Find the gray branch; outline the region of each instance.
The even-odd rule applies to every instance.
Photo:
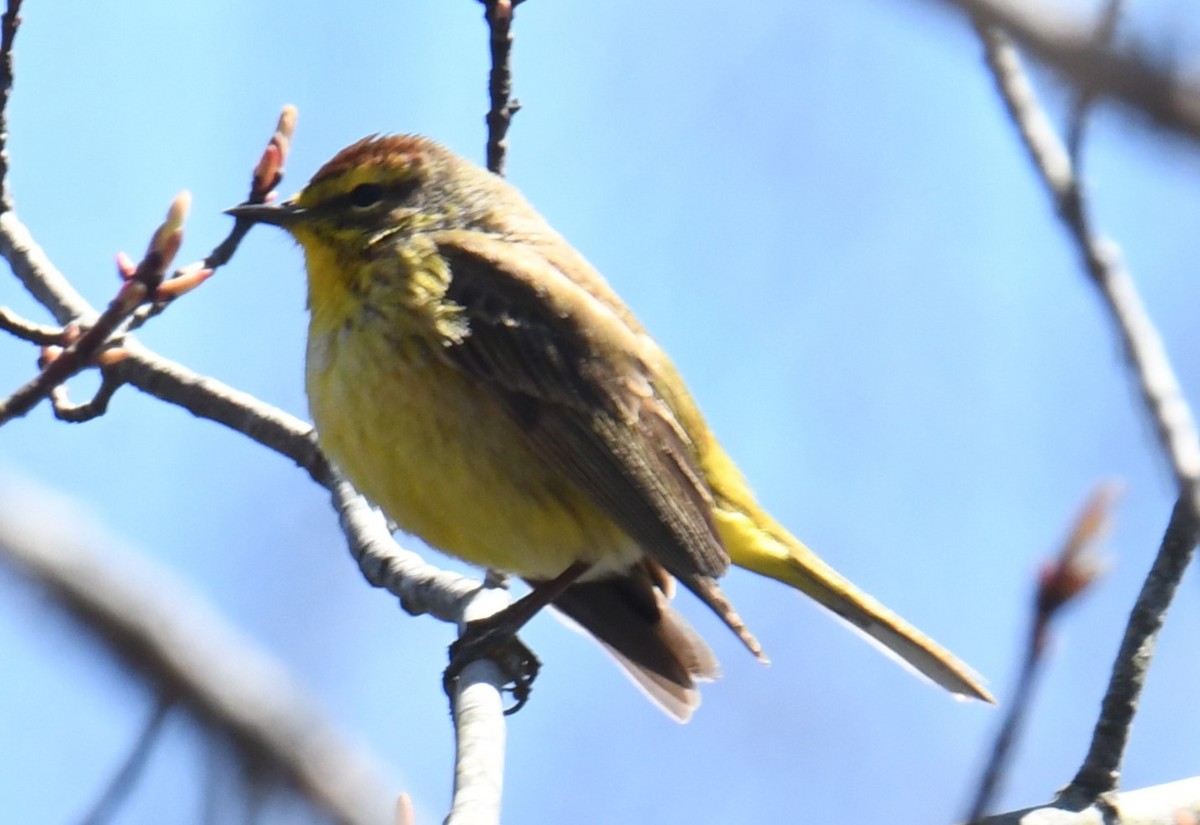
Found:
[[[377,825],[387,821],[395,801],[374,758],[347,740],[279,664],[238,633],[192,590],[147,559],[119,549],[68,500],[6,482],[1,489],[6,506],[0,524],[0,560],[52,593],[56,605],[73,617],[131,671],[152,683],[161,695],[188,706],[202,721],[228,734],[245,754],[281,767],[305,795],[339,822]]]
[[[1200,442],[1192,416],[1159,335],[1138,294],[1132,278],[1121,263],[1117,245],[1093,232],[1081,187],[1070,158],[1038,102],[1014,47],[987,15],[974,19],[1000,96],[1102,301],[1124,346],[1131,378],[1135,381],[1176,481],[1180,495],[1152,568],[1135,603],[1114,665],[1088,754],[1063,798],[1086,804],[1117,787],[1122,758],[1159,631],[1200,536]]]
[[[1153,59],[1145,50],[1113,46],[1096,36],[1096,26],[1090,21],[1077,19],[1036,0],[941,0],[942,4],[955,6],[967,12],[980,22],[1003,30],[1026,48],[1030,54],[1058,73],[1074,86],[1102,98],[1112,99],[1161,126],[1194,141],[1200,141],[1200,84],[1175,75],[1164,61]]]

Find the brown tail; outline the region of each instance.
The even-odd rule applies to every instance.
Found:
[[[695,631],[669,604],[670,579],[657,565],[647,562],[618,577],[572,585],[552,605],[582,627],[599,641],[656,704],[678,721],[686,722],[701,702],[696,682],[715,679],[720,672],[715,656]]]

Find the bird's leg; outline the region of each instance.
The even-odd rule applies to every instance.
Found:
[[[444,673],[443,684],[447,694],[453,698],[455,682],[465,667],[470,663],[484,657],[492,659],[513,686],[512,691],[516,704],[506,710],[507,714],[516,713],[527,700],[540,666],[538,659],[516,636],[517,632],[543,608],[551,603],[588,570],[589,564],[579,562],[572,565],[554,579],[533,583],[531,591],[502,610],[484,619],[468,622],[458,638],[449,648],[449,665]]]

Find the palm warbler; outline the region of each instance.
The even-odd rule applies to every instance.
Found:
[[[324,452],[401,527],[455,557],[524,577],[552,605],[591,632],[668,714],[685,721],[700,702],[696,683],[719,673],[712,651],[668,603],[676,579],[711,607],[760,659],[761,650],[716,583],[732,563],[789,584],[841,617],[923,675],[956,694],[991,701],[989,693],[962,662],[833,570],[761,509],[736,467],[714,439],[675,368],[600,275],[503,180],[420,136],[366,138],[335,155],[297,196],[276,206],[242,205],[228,211],[239,218],[282,226],[300,243],[306,256],[310,318],[305,377],[310,407]]]

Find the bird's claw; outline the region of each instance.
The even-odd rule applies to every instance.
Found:
[[[448,696],[453,700],[457,681],[463,670],[472,662],[487,658],[496,664],[505,679],[505,689],[512,694],[514,704],[503,712],[507,715],[515,713],[525,705],[531,692],[532,684],[540,669],[540,662],[532,651],[507,628],[490,623],[486,620],[468,623],[462,634],[449,648],[449,663],[443,675],[443,687]]]

